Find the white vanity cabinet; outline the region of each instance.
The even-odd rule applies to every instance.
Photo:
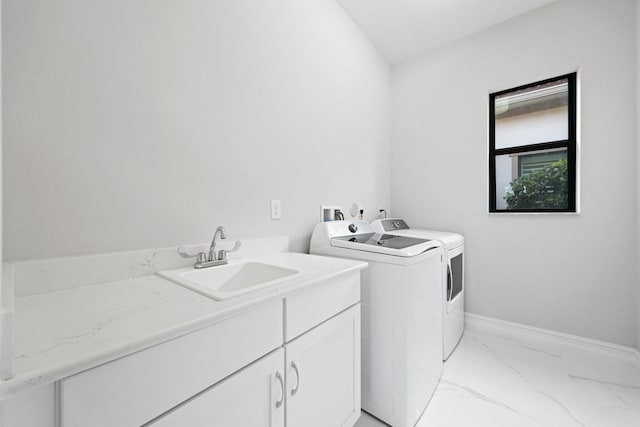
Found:
[[[41,427],[135,427],[145,425],[157,427],[201,427],[214,425],[230,427],[352,427],[360,415],[360,271],[356,270],[335,276],[245,310],[214,324],[60,380],[50,387],[44,402],[28,397],[29,405],[14,405],[17,409],[30,406],[35,411],[53,413]],[[0,405],[0,413],[22,425],[28,425],[26,411],[9,411],[13,405]]]

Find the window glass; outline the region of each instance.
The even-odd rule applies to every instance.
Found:
[[[494,212],[576,212],[576,122],[577,77],[574,73],[490,94],[489,165],[490,172],[489,211]]]
[[[544,210],[568,209],[568,177],[567,148],[545,151],[527,152],[508,154],[496,156],[496,209],[501,210],[525,209]]]
[[[568,139],[568,88],[567,79],[563,79],[507,93],[495,97],[495,148],[498,149],[552,141],[564,140]]]

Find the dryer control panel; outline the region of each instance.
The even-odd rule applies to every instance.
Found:
[[[392,218],[388,219],[384,219],[380,221],[384,231],[390,231],[408,229],[410,228],[406,222],[402,219],[396,218]]]

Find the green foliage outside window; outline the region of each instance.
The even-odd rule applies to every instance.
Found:
[[[510,189],[504,198],[507,203],[507,209],[568,209],[568,165],[566,159],[560,159],[542,169],[517,178],[511,182]]]

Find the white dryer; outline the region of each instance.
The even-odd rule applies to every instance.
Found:
[[[443,368],[442,355],[442,266],[444,251],[439,241],[375,233],[367,221],[332,221],[318,224],[314,229],[310,245],[310,253],[366,261],[370,266],[361,272],[362,378],[362,409],[394,427],[414,427],[427,406],[437,386]]]
[[[447,359],[452,353],[460,341],[464,331],[464,239],[462,235],[450,232],[416,229],[410,228],[404,220],[399,218],[377,219],[371,223],[373,230],[379,233],[387,233],[395,235],[427,239],[435,239],[441,242],[446,249],[446,263],[442,264],[445,269],[443,276],[444,301],[443,320],[443,360]]]

